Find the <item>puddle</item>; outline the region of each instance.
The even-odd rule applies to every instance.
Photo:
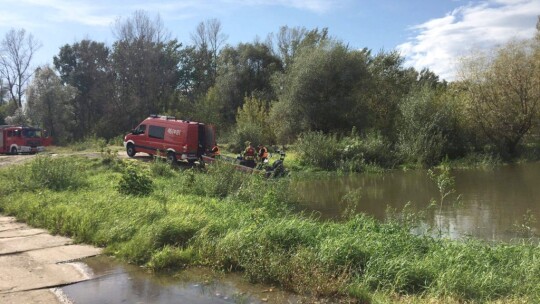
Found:
[[[268,286],[252,284],[237,274],[220,274],[205,268],[197,268],[181,271],[174,274],[156,274],[139,267],[123,263],[109,257],[100,256],[82,260],[88,267],[87,273],[94,275],[95,279],[78,283],[61,288],[62,293],[74,304],[139,303],[191,303],[195,304],[218,303],[313,303],[314,299],[309,299]]]

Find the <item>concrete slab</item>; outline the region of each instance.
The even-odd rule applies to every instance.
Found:
[[[38,235],[33,235],[24,237],[17,237],[0,239],[0,255],[10,254],[32,250],[39,249],[62,246],[69,245],[73,243],[71,239],[64,237],[58,236],[54,236],[47,234],[40,234]]]
[[[11,229],[3,230],[5,231],[0,230],[0,239],[11,238],[20,237],[31,236],[41,234],[47,234],[49,233],[45,230],[41,229],[24,229],[24,225],[23,227],[16,229]]]
[[[65,246],[42,249],[25,252],[33,260],[42,263],[49,263],[49,264],[66,262],[80,259],[84,258],[98,255],[101,253],[101,249],[88,245],[67,245]]]
[[[7,304],[19,304],[23,303],[42,304],[57,303],[61,303],[53,292],[48,289],[42,290],[35,290],[31,291],[17,292],[5,294],[0,294],[0,303]]]
[[[17,223],[13,217],[0,217],[0,303],[61,303],[57,296],[48,289],[52,287],[79,282],[83,280],[89,279],[89,274],[85,272],[79,263],[68,262],[75,260],[100,254],[101,249],[86,245],[74,245],[71,239],[65,237],[49,235],[45,230],[32,228],[22,223]]]
[[[24,262],[15,266],[9,265],[4,266],[0,272],[0,293],[12,292],[19,291],[48,288],[78,282],[88,278],[75,267],[69,264],[51,264],[29,263]],[[23,260],[27,260],[27,257],[22,256]],[[16,263],[12,258],[9,262]],[[5,261],[3,259],[1,263]]]
[[[23,229],[27,227],[26,225],[22,223],[9,222],[3,222],[5,223],[0,223],[0,231],[4,232],[5,231],[9,231]]]

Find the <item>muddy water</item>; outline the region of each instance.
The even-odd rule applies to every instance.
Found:
[[[454,238],[473,237],[491,241],[507,241],[530,236],[521,230],[516,229],[516,225],[525,224],[533,229],[533,234],[540,232],[540,162],[524,164],[508,165],[492,169],[478,169],[454,170],[456,194],[461,194],[461,203],[457,205],[453,204],[457,195],[447,198],[442,208],[428,208],[431,198],[439,199],[439,193],[435,185],[429,178],[425,170],[419,170],[403,172],[399,171],[377,175],[359,175],[343,177],[329,177],[297,181],[295,185],[304,208],[314,212],[323,219],[339,219],[347,207],[353,205],[344,201],[356,202],[356,212],[367,213],[379,219],[385,219],[387,205],[401,210],[407,202],[411,202],[414,210],[426,212],[425,223],[438,228],[444,235]],[[525,222],[523,218],[528,209],[539,220],[535,223]],[[344,195],[352,191],[356,193],[347,200],[343,199]]]
[[[191,303],[196,304],[219,303],[311,303],[309,299],[301,298],[293,294],[281,291],[271,286],[251,284],[240,276],[235,274],[220,275],[207,269],[192,269],[172,274],[153,274],[137,266],[126,264],[105,256],[93,257],[83,261],[88,267],[88,272],[94,279],[61,288],[69,300],[76,304],[159,303],[163,304],[172,303]]]

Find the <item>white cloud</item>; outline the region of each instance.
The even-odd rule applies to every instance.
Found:
[[[406,57],[406,64],[414,67],[419,70],[426,66],[443,78],[449,80],[454,80],[458,59],[474,49],[487,49],[506,42],[514,38],[531,38],[534,34],[537,17],[540,12],[540,0],[490,0],[459,7],[442,18],[433,19],[411,28],[416,35],[396,48]]]

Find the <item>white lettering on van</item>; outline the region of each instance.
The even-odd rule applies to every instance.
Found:
[[[167,132],[172,135],[175,135],[179,136],[181,132],[181,130],[169,128],[168,127],[168,131]]]

